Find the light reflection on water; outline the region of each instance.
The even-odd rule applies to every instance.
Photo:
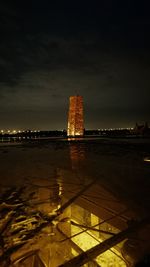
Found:
[[[82,165],[82,161],[83,163],[85,159],[85,155],[84,146],[77,145],[74,143],[75,144],[71,143],[69,149],[70,147],[70,157],[71,161],[72,169],[77,170],[79,170],[80,166],[81,163]]]
[[[98,224],[101,220],[96,216],[78,205],[72,204],[59,217],[53,222],[51,226],[44,229],[42,234],[36,239],[37,241],[34,240],[32,244],[32,251],[39,250],[39,254],[46,266],[58,266],[57,264],[63,263],[63,261],[68,260],[74,256],[96,245],[101,242],[106,238],[105,234],[101,235],[99,231],[95,231],[89,230],[85,231],[86,227],[92,227]],[[43,202],[46,196],[50,195],[51,205],[48,203],[39,203],[36,210],[49,215],[54,214],[59,207],[60,203],[59,194],[59,190],[56,189],[58,185],[57,183],[55,190],[53,183],[51,190],[46,188],[38,188],[37,192],[34,197],[34,205],[39,201]],[[114,252],[112,251],[105,252],[105,255],[101,255],[100,257],[96,258],[95,265],[91,266],[97,266],[96,262],[102,266],[116,266],[116,261],[119,266],[126,266],[125,261],[121,258],[120,247],[119,250],[114,249]],[[105,223],[103,228],[101,226],[101,229],[105,229],[105,231],[111,227],[111,231],[117,231],[119,230],[114,228],[109,224]],[[23,249],[23,254],[27,253],[28,249]],[[66,238],[73,236],[73,238],[69,239]],[[48,253],[50,258],[48,262]],[[24,267],[26,263],[26,259],[24,262]],[[95,228],[100,230],[98,226]],[[55,195],[53,200],[52,195]],[[59,253],[56,252],[59,248]],[[119,257],[115,254],[118,253]],[[44,250],[42,249],[44,244]],[[30,262],[28,260],[27,264]],[[73,242],[69,241],[72,240]]]
[[[5,230],[4,235],[5,249],[0,251],[1,255],[5,250],[8,252],[19,244],[24,245],[15,249],[10,254],[10,260],[9,264],[4,257],[5,266],[39,266],[48,266],[56,267],[66,262],[100,243],[128,227],[128,222],[136,217],[133,212],[108,191],[98,184],[93,185],[84,192],[73,201],[68,201],[90,182],[85,176],[81,175],[80,170],[81,165],[84,164],[85,156],[84,146],[71,143],[69,149],[71,165],[71,170],[61,169],[55,169],[53,176],[48,179],[40,179],[36,178],[27,180],[23,191],[19,197],[19,201],[24,205],[16,209],[16,214],[12,219],[5,237]],[[127,239],[120,243],[93,259],[88,263],[84,265],[89,267],[96,266],[117,266],[132,266],[138,256],[142,250],[143,241],[139,242],[139,237],[132,234],[129,240]],[[10,201],[11,205],[15,205],[17,198],[13,197]],[[64,203],[68,203],[64,209],[62,209]]]
[[[77,180],[72,183],[71,188],[68,182],[68,177],[64,177],[64,171],[59,169],[55,171],[54,176],[50,179],[35,179],[27,181],[27,186],[20,197],[20,200],[24,202],[23,212],[20,208],[15,219],[13,219],[10,227],[5,238],[6,246],[11,247],[12,244],[18,243],[25,239],[25,243],[23,246],[12,253],[10,258],[13,265],[11,266],[32,266],[31,264],[42,261],[39,266],[58,266],[79,254],[87,250],[122,230],[118,228],[118,221],[113,219],[119,214],[119,220],[125,222],[125,218],[129,217],[123,209],[121,214],[122,205],[118,205],[118,210],[115,210],[106,214],[102,214],[101,218],[93,213],[87,199],[84,203],[82,198],[84,193],[74,202],[70,203],[61,213],[57,212],[68,200],[80,190],[80,186]],[[132,260],[130,257],[123,257],[122,252],[123,243],[121,243],[100,255],[84,266],[127,266],[131,266]],[[111,198],[112,202],[116,200],[112,196],[102,188],[99,187],[103,196]],[[88,194],[88,198],[90,201],[90,194],[94,195],[94,190],[98,189],[96,184],[96,189],[89,188],[86,192]],[[17,227],[21,227],[19,233],[17,231]],[[104,206],[102,210],[106,210]],[[24,216],[23,220],[20,216]],[[50,223],[46,223],[48,219]],[[100,202],[94,203],[96,205]],[[25,238],[27,234],[29,237]]]

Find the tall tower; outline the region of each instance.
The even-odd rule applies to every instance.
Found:
[[[70,97],[69,106],[68,126],[67,133],[68,136],[83,136],[84,132],[83,114],[83,98],[84,97],[76,95],[78,96],[72,96]]]

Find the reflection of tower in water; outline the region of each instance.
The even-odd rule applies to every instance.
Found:
[[[54,179],[53,179],[51,184],[50,197],[49,195],[51,203],[54,203],[57,207],[58,208],[60,207],[61,201],[62,191],[63,189],[62,184],[62,180],[60,175],[59,174],[58,170],[56,168],[54,175]]]
[[[70,159],[72,171],[74,172],[75,176],[80,182],[80,183],[84,184],[85,182],[85,175],[83,171],[84,167],[83,169],[85,158],[85,152],[83,144],[80,144],[78,141],[77,143],[71,142],[70,145]]]
[[[78,143],[73,143],[75,142],[71,143],[70,144],[70,154],[71,166],[73,170],[81,169],[80,168],[85,159],[85,153],[84,146],[81,144],[77,142]]]
[[[61,177],[56,169],[51,177],[49,178],[35,179],[37,180],[33,182],[33,185],[36,189],[35,196],[34,194],[34,199],[37,203],[36,206],[40,211],[45,213],[46,215],[47,213],[49,214],[60,207],[62,198],[62,192],[63,188],[62,185],[62,181]]]

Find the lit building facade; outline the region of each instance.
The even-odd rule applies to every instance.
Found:
[[[84,132],[84,128],[83,113],[83,98],[84,97],[76,95],[78,96],[71,96],[69,102],[69,111],[68,122],[67,135],[70,136],[83,136]]]

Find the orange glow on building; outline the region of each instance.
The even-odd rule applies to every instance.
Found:
[[[78,96],[72,96],[70,97],[69,106],[68,126],[67,131],[67,135],[70,136],[83,136],[84,132],[83,114],[83,98],[84,97],[76,95]]]

